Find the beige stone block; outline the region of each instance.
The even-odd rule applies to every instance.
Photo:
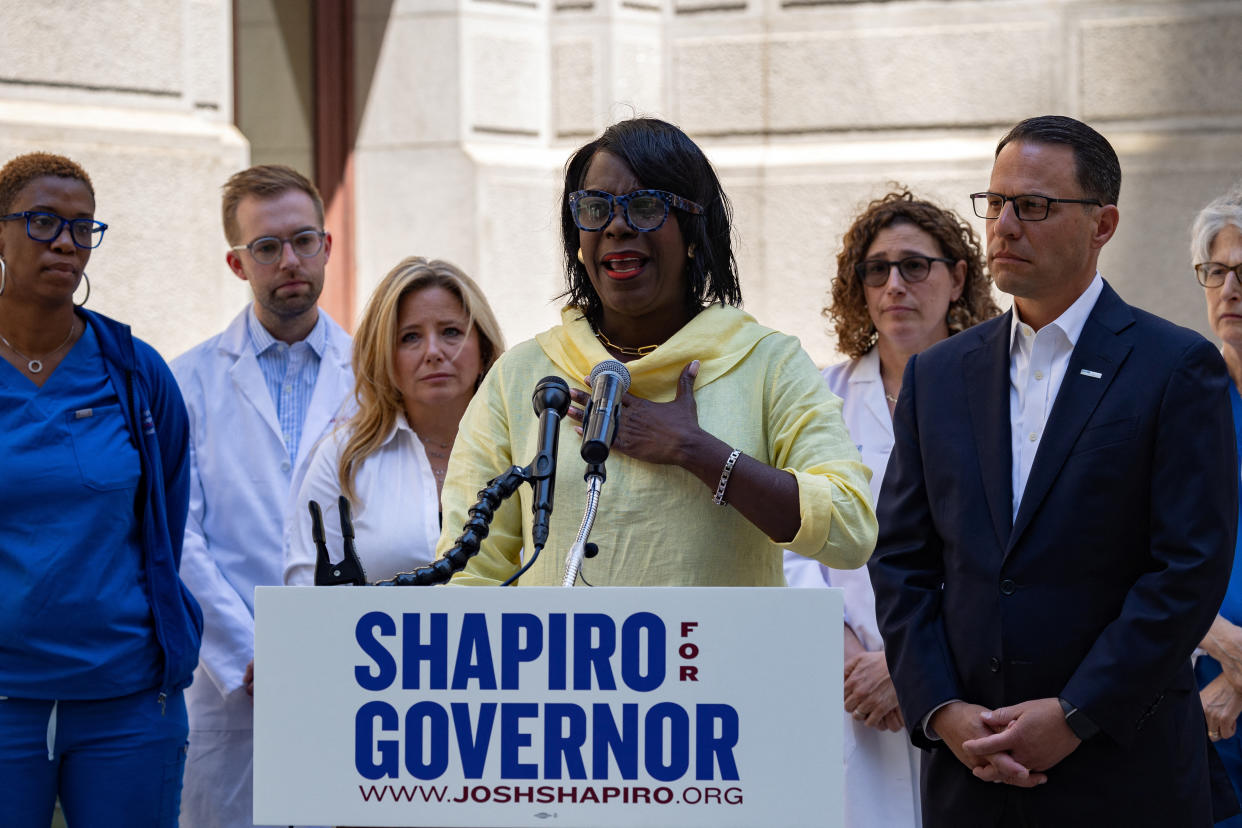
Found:
[[[1238,45],[1242,40],[1242,4],[1234,3],[1212,15],[1194,14],[1194,3],[1171,7],[1188,13],[1136,18],[1095,19],[1081,23],[1081,65],[1080,82],[1083,114],[1089,118],[1154,118],[1172,116],[1236,116],[1242,113],[1242,60],[1238,60]]]
[[[630,32],[615,41],[611,50],[611,87],[608,99],[614,103],[611,121],[635,115],[651,115],[666,111],[664,51],[658,31],[644,26],[638,31]]]
[[[465,97],[464,104],[469,126],[476,133],[535,137],[541,133],[547,107],[548,92],[546,50],[538,31],[525,32],[503,35],[490,30],[471,31],[465,39],[462,75]]]
[[[730,37],[707,40],[685,40],[672,46],[672,85],[670,107],[675,121],[691,135],[762,132],[766,124],[766,68],[767,46],[760,37]]]
[[[598,76],[596,61],[597,50],[593,39],[579,38],[559,42],[553,48],[553,91],[555,133],[558,138],[576,138],[590,136],[595,130],[595,92]]]
[[[184,89],[183,55],[183,0],[112,0],[108,2],[78,2],[74,0],[51,0],[41,3],[6,3],[0,28],[0,55],[4,55],[4,77],[20,82],[58,86],[71,90],[79,97],[89,97],[94,91],[127,92],[176,100]]]
[[[268,21],[244,22],[239,27],[237,61],[238,81],[237,122],[260,156],[307,153],[312,143],[313,123],[312,31],[308,17],[291,15],[287,10]]]
[[[187,43],[188,75],[186,89],[189,104],[200,113],[225,121],[232,121],[232,42],[231,5],[220,0],[190,0],[187,7]]]
[[[454,15],[428,14],[419,16],[367,17],[356,19],[356,91],[359,145],[373,147],[435,144],[459,140],[462,87],[460,64],[460,22]]]

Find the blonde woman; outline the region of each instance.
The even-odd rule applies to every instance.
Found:
[[[315,552],[306,504],[313,499],[323,507],[328,547],[338,558],[344,545],[339,531],[338,496],[344,494],[350,501],[358,553],[370,581],[383,579],[433,561],[440,526],[440,492],[459,422],[481,380],[505,347],[492,309],[473,280],[450,263],[409,256],[388,273],[370,299],[353,341],[356,412],[317,447],[300,490],[290,504],[290,534],[286,550],[285,582],[294,586],[314,583]]]

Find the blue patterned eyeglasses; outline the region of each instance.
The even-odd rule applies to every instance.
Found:
[[[0,221],[25,220],[27,237],[32,240],[42,242],[52,242],[59,236],[66,225],[70,228],[70,236],[75,246],[82,249],[92,249],[98,247],[107,228],[108,224],[85,218],[67,219],[56,214],[38,211],[24,211],[0,216]]]
[[[660,229],[667,219],[670,207],[699,216],[705,211],[701,205],[665,191],[645,189],[634,191],[625,195],[614,195],[605,191],[589,190],[576,191],[569,196],[569,210],[576,226],[582,231],[593,232],[605,230],[615,216],[615,205],[619,205],[625,222],[635,232],[650,232]]]

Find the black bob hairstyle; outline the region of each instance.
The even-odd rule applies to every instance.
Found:
[[[716,174],[702,150],[678,127],[658,119],[636,118],[618,122],[607,128],[601,135],[574,152],[566,165],[561,207],[561,222],[567,289],[561,296],[582,310],[587,321],[597,330],[602,317],[602,303],[578,257],[580,232],[569,213],[569,195],[583,188],[587,167],[596,153],[604,150],[624,161],[644,188],[667,191],[701,204],[705,213],[696,216],[670,207],[669,221],[676,220],[687,246],[693,244],[694,256],[688,260],[685,301],[689,316],[694,316],[708,304],[717,302],[740,307],[742,299],[731,241],[732,208]],[[620,215],[613,221],[625,221]]]

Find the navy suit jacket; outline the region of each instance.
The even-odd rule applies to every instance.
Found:
[[[869,565],[887,657],[913,742],[929,750],[922,775],[927,828],[999,825],[1002,809],[1016,805],[1039,825],[1207,826],[1213,824],[1208,769],[1211,749],[1189,659],[1218,610],[1229,580],[1236,532],[1238,475],[1225,365],[1217,349],[1199,335],[1125,304],[1107,283],[1078,340],[1040,443],[1016,517],[1011,520],[1010,313],[956,335],[909,360],[894,417],[895,442],[878,505],[880,539]],[[920,724],[932,710],[953,698],[995,708],[1044,697],[1062,697],[1074,704],[1103,730],[1049,771],[1047,783],[1031,791],[979,781],[939,742],[927,739]]]

